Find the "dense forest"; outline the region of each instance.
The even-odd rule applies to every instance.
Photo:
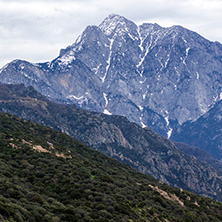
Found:
[[[0,113],[0,221],[7,222],[22,222],[26,221],[30,222],[89,221],[99,221],[103,222],[110,221],[132,221],[130,222],[140,221],[222,221],[222,204],[208,198],[205,198],[181,189],[173,188],[160,182],[149,176],[140,173],[130,167],[108,157],[88,147],[65,134],[44,126],[6,114]]]

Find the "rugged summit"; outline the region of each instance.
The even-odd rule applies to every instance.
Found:
[[[21,83],[34,86],[38,91],[51,98],[65,102],[74,103],[83,108],[108,114],[117,114],[126,116],[131,120],[143,126],[150,126],[158,133],[170,137],[173,129],[187,121],[196,119],[208,111],[209,107],[221,99],[222,63],[222,45],[217,42],[211,42],[194,32],[179,26],[173,26],[169,28],[164,28],[156,24],[143,24],[139,26],[123,17],[118,15],[110,15],[98,26],[88,26],[73,44],[60,51],[60,55],[52,61],[46,63],[32,64],[25,61],[16,60],[3,67],[0,72],[0,83]]]

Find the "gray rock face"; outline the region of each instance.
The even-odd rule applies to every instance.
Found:
[[[205,162],[210,165],[214,167],[217,171],[218,175],[222,176],[222,162],[208,152],[203,149],[197,147],[191,146],[187,144],[179,142],[174,142],[174,143],[179,150],[180,148],[180,150],[188,155],[192,155],[193,156],[198,160],[204,162]],[[172,138],[173,136],[175,134],[172,134]]]
[[[205,114],[199,118],[194,122],[187,122],[183,124],[183,125],[173,132],[172,137],[172,139],[176,141],[180,141],[184,142],[193,146],[198,146],[205,150],[215,157],[221,161],[222,159],[222,127],[221,129],[222,123],[222,101],[218,101],[220,102],[217,102],[213,108],[212,108]]]
[[[215,42],[210,42],[196,33],[179,26],[164,28],[156,24],[145,24],[138,26],[125,18],[117,15],[110,15],[98,26],[88,26],[78,38],[75,43],[60,51],[60,55],[52,61],[47,63],[33,64],[23,61],[14,61],[0,70],[0,83],[22,83],[33,86],[43,94],[53,99],[76,104],[80,107],[109,114],[116,114],[123,115],[144,127],[149,126],[163,135],[170,137],[173,129],[187,121],[196,119],[208,111],[211,106],[221,99],[222,91],[221,85],[222,77],[222,44]]]

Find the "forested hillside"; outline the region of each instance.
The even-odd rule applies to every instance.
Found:
[[[211,199],[204,198],[194,194],[165,185],[148,176],[142,174],[123,164],[87,147],[81,143],[66,135],[49,128],[6,114],[0,114],[0,220],[6,222],[20,222],[27,221],[38,222],[51,221],[55,222],[64,221],[180,221],[221,221],[222,205]]]

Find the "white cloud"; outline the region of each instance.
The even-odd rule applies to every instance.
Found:
[[[115,0],[110,1],[98,0],[68,0],[64,1],[56,0],[41,0],[37,1],[27,0],[0,0],[0,67],[16,58],[24,59],[34,62],[50,60],[58,55],[59,50],[73,43],[77,37],[84,29],[88,25],[94,24],[98,25],[108,14],[115,13],[122,15],[138,24],[145,22],[157,23],[163,26],[181,25],[199,33],[205,37],[213,41],[218,41],[222,42],[222,32],[221,28],[222,12],[222,0],[184,0],[180,1],[172,0],[121,0],[123,1]]]

